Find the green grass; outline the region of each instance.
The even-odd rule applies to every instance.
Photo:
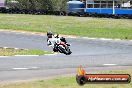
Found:
[[[46,32],[50,30],[56,33],[63,34],[71,35],[84,36],[90,37],[107,38],[113,38],[128,39],[132,39],[132,20],[130,19],[114,19],[100,18],[82,17],[61,16],[57,16],[39,15],[33,15],[15,14],[0,14],[0,29],[16,30],[20,30],[38,32]]]
[[[58,78],[45,80],[41,80],[32,82],[19,83],[11,84],[6,84],[0,85],[0,88],[132,88],[132,82],[129,84],[87,84],[83,86],[79,86],[76,82],[75,77],[62,77]],[[123,74],[128,74],[132,75],[132,70],[130,69],[126,69],[128,70],[119,70],[115,71],[103,72],[100,73],[105,73],[107,74],[108,73],[111,74],[109,73],[116,74],[121,74],[125,73]]]
[[[4,49],[0,48],[0,56],[7,56],[20,55],[39,55],[50,54],[52,53],[40,50],[30,50],[16,49],[11,48],[9,49]]]

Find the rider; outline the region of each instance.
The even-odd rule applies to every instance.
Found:
[[[47,32],[47,43],[48,41],[47,45],[52,47],[54,52],[58,52],[56,43],[58,42],[62,42],[61,41],[68,45],[69,47],[69,45],[64,37],[60,37],[57,35],[58,36],[53,36],[55,35],[51,32]]]

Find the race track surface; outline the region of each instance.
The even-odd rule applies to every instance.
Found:
[[[33,56],[28,57],[24,56],[0,57],[0,82],[9,81],[27,80],[32,79],[42,79],[46,77],[49,77],[58,75],[71,74],[75,74],[78,67],[81,65],[86,68],[87,71],[92,72],[102,70],[118,69],[130,67],[132,66],[132,42],[123,40],[121,41],[116,41],[110,40],[112,41],[102,40],[95,40],[79,38],[67,38],[67,40],[71,45],[71,51],[73,52],[72,55],[67,56],[63,54],[52,55],[48,55],[38,56],[37,57]],[[11,47],[18,48],[35,49],[39,49],[48,51],[52,51],[51,48],[47,47],[46,37],[44,34],[43,36],[24,33],[12,32],[2,32],[1,30],[0,35],[0,47]]]

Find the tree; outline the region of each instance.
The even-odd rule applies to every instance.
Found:
[[[17,8],[22,9],[41,9],[53,11],[66,11],[67,5],[68,4],[66,4],[68,0],[14,0],[19,2],[19,5],[17,5]],[[9,1],[13,1],[11,0],[6,0]]]
[[[69,0],[52,0],[51,6],[52,4],[53,11],[66,11],[67,5],[67,1]]]

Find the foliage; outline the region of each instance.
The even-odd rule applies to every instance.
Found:
[[[15,8],[24,9],[28,9],[35,10],[40,9],[54,11],[66,11],[66,8],[67,4],[65,3],[69,0],[15,0],[17,2],[18,1],[19,2],[16,6],[16,3],[12,2],[12,5],[11,3],[10,5],[11,1],[15,1],[13,0],[7,0],[8,6],[10,7],[14,7],[15,5]]]

